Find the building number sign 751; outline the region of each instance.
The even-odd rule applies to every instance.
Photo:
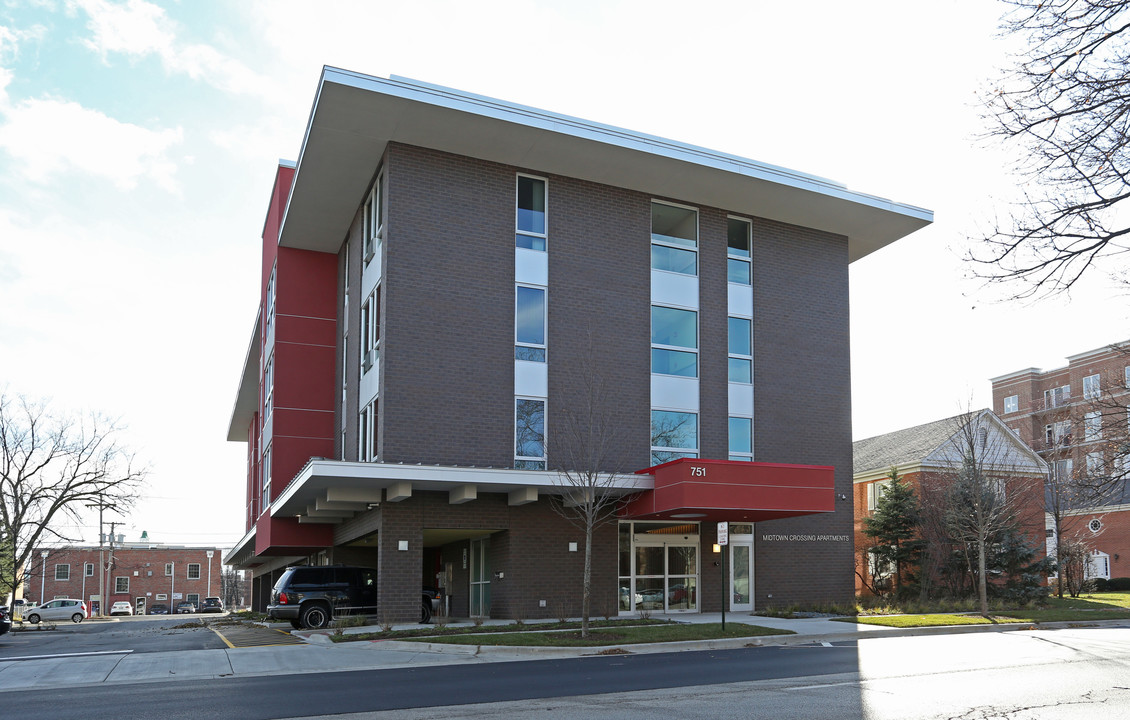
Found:
[[[706,477],[706,467],[692,466],[690,468],[690,475],[693,477]]]

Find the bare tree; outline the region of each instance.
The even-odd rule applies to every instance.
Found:
[[[134,456],[118,443],[119,424],[93,412],[77,418],[53,412],[43,402],[33,402],[23,397],[0,394],[0,531],[11,564],[0,566],[0,590],[14,595],[17,588],[34,576],[36,565],[31,555],[33,549],[55,542],[76,542],[78,538],[68,537],[60,528],[60,521],[66,518],[77,519],[85,506],[94,502],[120,511],[132,505],[137,487],[148,472],[137,465]],[[39,562],[40,572],[46,562]]]
[[[552,505],[557,513],[582,531],[585,537],[581,629],[582,637],[588,637],[592,603],[592,556],[594,531],[599,527],[614,520],[620,500],[627,491],[622,480],[622,460],[623,454],[622,423],[615,418],[609,406],[610,396],[603,377],[596,373],[592,361],[583,363],[572,388],[574,404],[555,412],[549,454],[560,481],[560,498]]]
[[[1127,153],[1130,104],[1126,102],[1126,88],[1130,80],[1130,5],[1124,0],[1004,0],[1012,8],[1002,21],[1002,34],[1024,40],[1025,50],[983,99],[990,127],[989,136],[1016,146],[1025,193],[1007,219],[998,221],[981,248],[968,255],[978,268],[977,273],[991,281],[1023,281],[1014,299],[1069,290],[1087,271],[1097,267],[1116,275],[1119,256],[1127,251],[1128,226],[1123,201],[1130,197],[1130,157]]]
[[[953,469],[943,473],[945,489],[944,523],[951,539],[964,544],[975,554],[973,572],[976,579],[981,615],[988,617],[988,557],[991,545],[1006,532],[1022,524],[1021,510],[1028,504],[1039,506],[1039,500],[1026,497],[1026,492],[1040,492],[1031,485],[1031,476],[1019,467],[1011,438],[989,426],[987,412],[968,412],[955,417],[955,431],[948,444],[949,458]]]
[[[229,566],[225,566],[222,571],[221,578],[220,596],[227,610],[232,611],[242,606],[246,593],[246,582],[242,571],[237,570]]]

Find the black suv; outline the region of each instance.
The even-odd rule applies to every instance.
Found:
[[[377,613],[377,570],[369,568],[337,565],[333,566],[297,566],[287,568],[274,586],[267,610],[268,617],[290,621],[295,629],[318,629],[326,627],[336,615],[371,614]],[[420,622],[427,622],[438,607],[439,592],[423,588]]]

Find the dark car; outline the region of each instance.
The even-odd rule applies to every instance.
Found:
[[[200,606],[198,611],[201,613],[222,613],[224,610],[224,605],[222,601],[219,597],[205,597]]]
[[[157,603],[150,606],[147,611],[149,615],[165,615],[170,614],[170,609],[167,604]]]
[[[268,617],[289,621],[295,629],[309,628],[313,629],[324,628],[338,615],[375,613],[377,609],[377,574],[375,569],[340,565],[336,566],[297,566],[287,568],[274,586],[267,610]]]
[[[0,606],[0,635],[4,635],[5,633],[9,632],[12,626],[12,622],[10,618],[8,608],[4,606]]]

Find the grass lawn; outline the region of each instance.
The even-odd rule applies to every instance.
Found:
[[[502,646],[569,647],[597,647],[601,646],[750,637],[796,634],[790,631],[737,623],[728,623],[723,633],[721,623],[699,624],[669,624],[645,626],[634,625],[610,628],[591,629],[589,638],[581,639],[579,630],[514,632],[418,638],[422,642]]]
[[[1083,622],[1116,619],[1130,619],[1130,593],[1125,592],[1089,593],[1076,598],[1066,597],[1062,598],[1050,597],[1046,599],[1045,606],[1038,609],[993,609],[990,613],[992,621],[976,614],[952,613],[860,616],[856,618],[839,618],[839,621],[890,627],[921,627],[1000,623]]]

